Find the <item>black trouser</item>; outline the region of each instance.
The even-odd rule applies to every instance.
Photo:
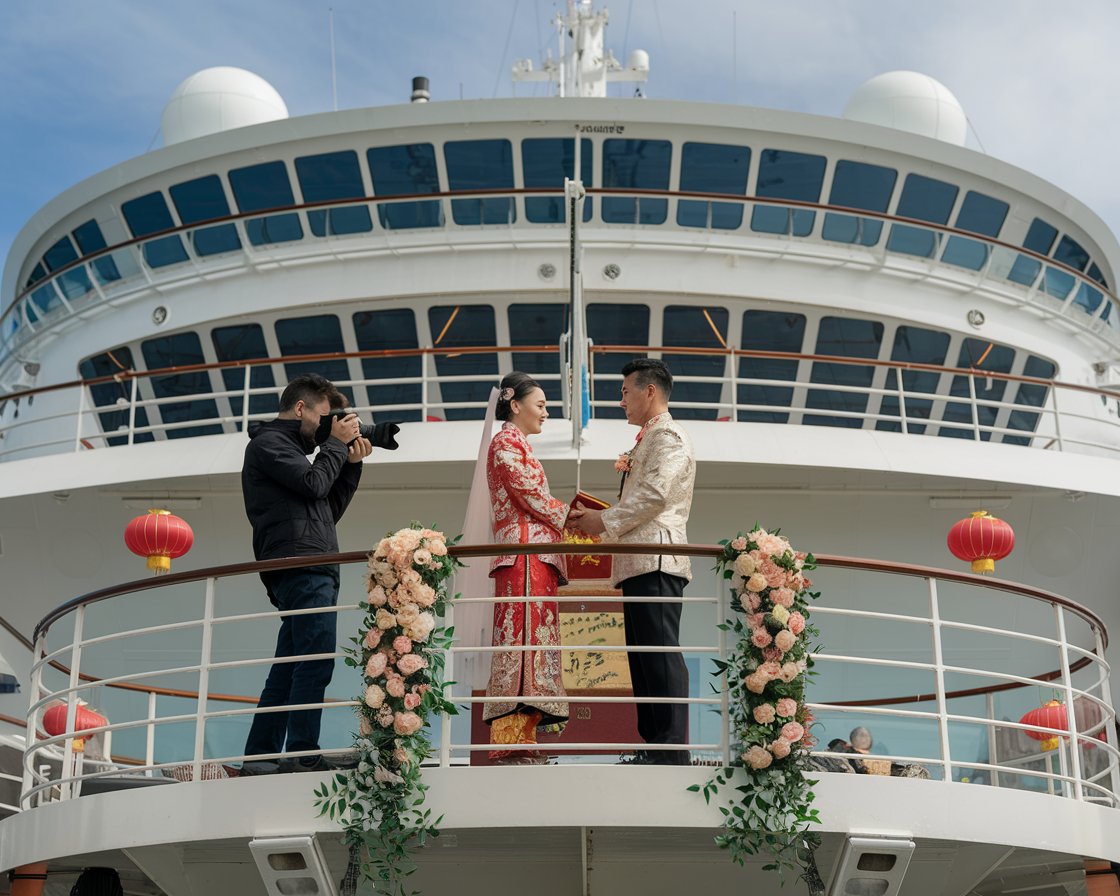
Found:
[[[682,654],[669,652],[629,652],[627,656],[634,695],[638,697],[687,697],[689,692],[688,671]],[[679,634],[682,602],[628,603],[624,604],[625,633],[627,646],[679,647]],[[638,730],[643,740],[650,744],[688,744],[688,704],[638,703],[637,708]],[[656,571],[625,579],[619,585],[625,597],[660,596],[682,597],[686,582],[684,578]],[[647,761],[658,764],[689,764],[689,751],[658,751],[648,751]]]

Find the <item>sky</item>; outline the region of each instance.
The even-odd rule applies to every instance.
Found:
[[[294,116],[339,109],[407,102],[413,75],[429,76],[433,100],[543,95],[544,85],[513,85],[509,73],[515,59],[530,57],[536,65],[557,39],[550,21],[561,4],[555,0],[428,0],[424,3],[350,0],[0,0],[0,257],[6,258],[16,234],[39,208],[64,189],[110,166],[163,145],[158,128],[163,107],[179,83],[199,69],[228,64],[255,72],[276,87]],[[1084,202],[1120,234],[1120,179],[1112,175],[1120,139],[1120,52],[1120,4],[1113,0],[1072,0],[1059,7],[1043,0],[782,0],[612,0],[605,43],[621,61],[636,47],[649,52],[652,71],[644,92],[650,97],[733,103],[838,116],[852,92],[871,76],[894,69],[918,70],[939,80],[958,98],[971,123],[968,145],[1047,179]],[[611,94],[628,95],[634,88],[619,84]]]

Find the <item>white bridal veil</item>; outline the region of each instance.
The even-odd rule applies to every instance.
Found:
[[[492,388],[488,402],[465,516],[462,528],[462,544],[488,544],[494,541],[490,499],[486,473],[488,451],[495,419],[498,388]],[[490,646],[492,641],[493,607],[492,603],[457,603],[454,609],[455,647]],[[489,676],[489,653],[460,653],[456,652],[452,672],[458,692],[485,689]],[[465,559],[466,568],[459,570],[456,580],[456,588],[463,598],[493,597],[493,580],[489,577],[490,557]]]

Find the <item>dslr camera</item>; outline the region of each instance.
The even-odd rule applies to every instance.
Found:
[[[389,450],[396,450],[400,445],[394,439],[400,428],[397,423],[389,421],[375,424],[368,424],[359,422],[360,436],[370,441],[373,447]],[[330,436],[334,419],[342,419],[356,412],[346,409],[337,409],[324,414],[321,418],[316,435],[316,444],[323,444]]]

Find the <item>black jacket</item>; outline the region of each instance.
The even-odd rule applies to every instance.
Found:
[[[347,462],[347,449],[338,439],[328,438],[312,462],[308,462],[299,433],[300,420],[279,418],[272,421],[251,423],[242,472],[242,487],[246,513],[252,525],[254,554],[258,560],[338,552],[338,545],[335,525],[344,513],[359,484],[363,464]]]

